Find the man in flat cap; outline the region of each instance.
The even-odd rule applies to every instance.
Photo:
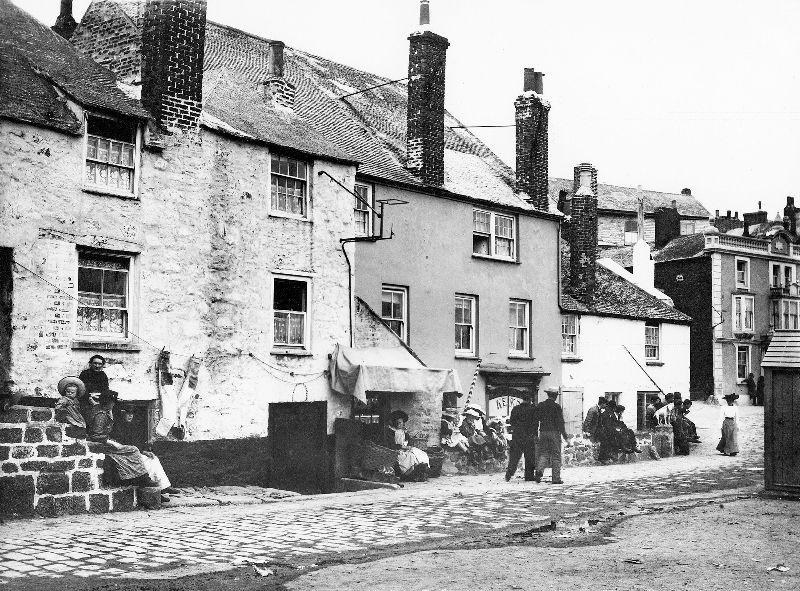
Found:
[[[512,431],[512,437],[507,468],[504,480],[509,481],[516,472],[519,461],[524,454],[525,470],[525,480],[530,481],[535,479],[536,458],[535,457],[536,449],[535,444],[536,430],[535,407],[533,403],[533,393],[525,392],[522,396],[523,401],[512,409],[509,420]]]
[[[568,437],[565,428],[562,409],[556,402],[559,392],[559,388],[548,388],[544,390],[549,398],[536,406],[535,415],[538,426],[539,438],[537,448],[537,467],[535,479],[538,483],[541,479],[545,468],[549,463],[552,469],[552,484],[562,484],[561,475],[561,438],[568,442]]]

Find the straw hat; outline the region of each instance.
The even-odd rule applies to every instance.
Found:
[[[57,387],[59,394],[63,396],[65,391],[66,387],[70,385],[75,385],[78,389],[78,396],[81,397],[85,395],[86,389],[84,382],[76,376],[66,376],[59,381]]]
[[[465,416],[469,416],[478,419],[476,418],[481,418],[481,415],[473,409],[471,408],[467,408],[462,414]]]
[[[400,418],[405,422],[407,422],[409,417],[407,413],[401,410],[393,410],[389,415],[389,421],[393,421],[398,418]]]

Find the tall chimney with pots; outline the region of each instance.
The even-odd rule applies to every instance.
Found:
[[[202,90],[207,1],[203,0],[147,0],[144,13],[142,31],[142,83],[141,100],[162,129],[194,130],[198,128],[202,104]]]
[[[550,105],[543,97],[543,74],[531,68],[525,68],[523,93],[515,100],[516,146],[516,189],[527,194],[530,202],[537,210],[548,211],[548,125]]]
[[[588,163],[583,163],[574,168],[574,191],[571,208],[570,257],[570,294],[589,306],[593,302],[596,284],[596,266],[598,229],[597,206],[597,170]]]
[[[280,41],[270,41],[268,46],[267,77],[264,83],[264,94],[265,100],[273,105],[293,109],[295,100],[296,90],[295,86],[284,77],[285,64],[284,59],[284,52],[285,44]]]
[[[73,0],[61,0],[60,5],[60,13],[52,29],[55,32],[66,39],[69,40],[77,26],[77,23],[73,17]]]
[[[421,179],[424,184],[435,186],[444,185],[444,114],[446,53],[449,43],[447,39],[428,30],[419,30],[407,37],[410,43],[408,77],[407,132],[407,156],[406,167]],[[427,29],[429,22],[429,9],[427,0],[422,0],[420,7],[420,29]]]

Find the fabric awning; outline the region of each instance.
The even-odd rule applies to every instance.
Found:
[[[453,369],[439,369],[425,367],[407,351],[401,347],[393,348],[351,348],[337,344],[332,356],[330,365],[331,387],[339,393],[352,396],[365,403],[367,391],[404,393],[423,392],[461,392],[461,386],[457,375]]]
[[[800,331],[776,331],[762,359],[761,367],[767,367],[800,369]]]

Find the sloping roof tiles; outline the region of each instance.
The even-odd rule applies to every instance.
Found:
[[[641,189],[641,194],[644,199],[645,214],[653,214],[658,207],[671,207],[672,201],[676,202],[677,209],[680,215],[701,218],[709,218],[709,212],[694,196]],[[635,214],[638,210],[639,189],[605,184],[598,184],[598,207],[602,210],[608,210],[630,212]],[[573,180],[569,179],[550,178],[549,185],[549,193],[551,201],[558,202],[560,191],[573,192]]]
[[[562,241],[562,289],[561,306],[563,311],[568,312],[646,320],[657,320],[685,325],[691,322],[691,317],[666,304],[629,281],[601,265],[596,265],[596,287],[592,305],[587,305],[568,294],[569,262],[568,248],[563,248],[566,243]]]
[[[703,254],[705,247],[705,234],[692,234],[677,237],[671,241],[661,249],[653,253],[652,258],[657,263],[680,259],[692,258]]]
[[[81,105],[139,118],[147,118],[148,114],[138,101],[129,98],[117,88],[113,73],[78,53],[70,43],[7,0],[0,0],[0,116],[54,128],[71,133],[79,133],[81,124],[69,108],[65,99],[53,87],[57,88]]]

